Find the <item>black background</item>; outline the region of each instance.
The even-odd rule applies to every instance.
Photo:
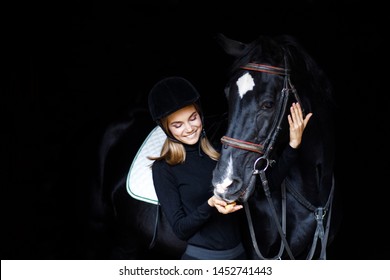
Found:
[[[201,93],[205,112],[224,111],[223,87],[229,60],[214,40],[214,36],[218,31],[236,40],[250,42],[260,35],[276,35],[284,33],[296,36],[325,71],[334,85],[338,109],[336,169],[345,215],[341,230],[330,250],[329,257],[335,259],[386,259],[389,248],[387,228],[389,219],[386,212],[388,185],[386,175],[388,171],[386,138],[389,131],[387,121],[388,79],[385,47],[385,8],[372,1],[254,1],[208,1],[204,4],[200,1],[172,1],[140,2],[130,1],[126,4],[104,3],[83,4],[66,2],[53,4],[28,3],[3,9],[3,67],[5,89],[1,95],[1,111],[4,112],[2,158],[5,165],[5,177],[2,184],[2,259],[54,259],[69,258],[63,247],[73,244],[75,249],[85,233],[81,226],[65,237],[57,232],[69,221],[83,215],[86,209],[75,207],[74,200],[81,200],[86,191],[83,179],[89,173],[96,160],[96,147],[105,127],[112,122],[123,117],[131,107],[146,107],[146,96],[153,84],[164,76],[181,75],[193,81]],[[58,184],[59,174],[68,176],[63,180],[71,184]],[[95,259],[95,255],[84,255],[81,251],[80,256]]]

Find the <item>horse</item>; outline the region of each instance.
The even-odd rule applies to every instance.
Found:
[[[248,225],[247,237],[251,242],[248,247],[254,259],[327,259],[327,249],[334,239],[340,224],[340,208],[336,201],[336,184],[334,172],[335,152],[335,134],[334,129],[335,107],[333,88],[325,73],[303,47],[296,38],[286,35],[271,37],[262,36],[249,43],[244,43],[219,34],[217,38],[224,51],[233,59],[224,93],[228,101],[228,120],[227,129],[221,140],[223,146],[220,159],[213,173],[214,193],[225,200],[241,202],[246,213]],[[274,165],[283,149],[288,143],[289,136],[288,132],[287,111],[293,102],[299,102],[304,112],[314,112],[304,132],[302,142],[299,148],[299,158],[279,185],[270,185],[266,170]]]
[[[314,61],[294,39],[288,36],[276,38],[263,36],[251,43],[247,44],[230,39],[220,34],[216,39],[226,53],[234,59],[227,80],[225,91],[229,109],[223,114],[204,116],[206,133],[214,145],[220,145],[221,157],[213,174],[214,193],[228,201],[243,202],[247,220],[243,227],[245,245],[252,259],[297,259],[326,258],[326,249],[334,238],[337,228],[337,217],[339,213],[335,201],[335,182],[333,174],[334,156],[332,90],[328,79]],[[104,209],[104,220],[108,221],[112,243],[109,258],[118,259],[179,259],[186,247],[186,242],[176,237],[159,206],[158,202],[142,201],[130,195],[127,187],[129,168],[148,134],[155,127],[146,108],[135,108],[129,112],[128,118],[108,126],[102,138],[99,150],[99,195],[105,198],[94,208]],[[299,102],[304,110],[314,113],[305,131],[299,152],[299,161],[290,171],[281,186],[271,186],[264,195],[260,181],[266,182],[263,171],[276,160],[282,148],[288,141],[285,110],[293,100]],[[252,79],[253,84],[246,94],[239,95],[238,86],[243,79],[247,82]],[[224,193],[220,192],[220,182],[227,177],[231,182]],[[226,177],[227,169],[231,173]],[[259,171],[262,165],[267,166]],[[261,180],[256,180],[258,174]]]

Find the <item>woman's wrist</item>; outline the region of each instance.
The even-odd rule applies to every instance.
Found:
[[[289,144],[290,147],[294,149],[297,149],[299,146],[301,144],[295,141],[290,141]]]

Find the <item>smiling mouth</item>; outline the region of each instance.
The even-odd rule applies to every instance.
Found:
[[[198,131],[194,131],[194,132],[184,137],[192,139],[193,138],[196,136],[196,132]]]

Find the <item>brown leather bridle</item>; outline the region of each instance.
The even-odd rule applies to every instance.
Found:
[[[244,66],[240,67],[246,70],[253,71],[262,72],[270,74],[284,76],[284,85],[281,91],[281,101],[276,109],[276,113],[277,115],[271,128],[269,135],[263,144],[250,142],[225,136],[224,135],[221,139],[222,144],[230,146],[236,148],[259,153],[263,155],[262,158],[268,161],[270,154],[273,149],[276,140],[278,136],[281,129],[281,123],[285,114],[289,95],[292,93],[297,101],[302,106],[299,97],[295,88],[291,82],[290,77],[290,69],[272,66],[270,65],[254,63],[249,63]]]

